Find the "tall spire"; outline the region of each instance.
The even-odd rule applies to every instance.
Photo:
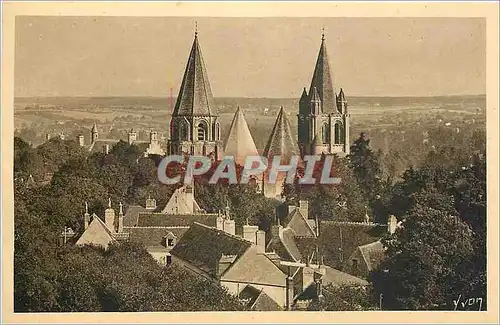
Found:
[[[174,110],[173,116],[211,116],[214,109],[213,98],[204,62],[198,40],[198,32],[196,26],[194,39],[186,67],[183,79]]]
[[[264,150],[264,156],[268,158],[279,155],[283,158],[288,159],[294,155],[300,155],[299,151],[298,146],[293,136],[291,131],[290,124],[283,106],[281,106],[280,110],[273,128],[270,137]]]
[[[322,39],[320,48],[315,68],[313,75],[309,93],[311,95],[313,91],[315,86],[322,102],[321,108],[323,112],[333,112],[336,108],[336,99],[328,57],[324,35],[324,31],[323,29]]]
[[[244,165],[247,156],[257,156],[258,152],[251,134],[245,117],[239,106],[233,118],[228,136],[225,145],[224,150],[225,156],[233,156],[236,163],[242,166]]]

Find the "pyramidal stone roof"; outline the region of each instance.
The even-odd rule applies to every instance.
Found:
[[[199,43],[197,34],[195,34],[195,38],[191,49],[179,94],[176,103],[173,114],[175,116],[211,116],[214,111],[213,97]]]
[[[299,155],[299,151],[298,146],[293,135],[292,134],[290,124],[286,113],[283,107],[281,107],[275,123],[271,133],[270,137],[264,150],[264,156],[268,158],[279,155],[283,158],[288,159],[294,155]]]
[[[233,156],[236,163],[244,167],[245,161],[247,156],[258,156],[258,152],[251,134],[245,117],[239,106],[233,118],[228,136],[225,144],[224,151],[225,156]]]
[[[317,60],[311,84],[309,94],[312,94],[315,87],[317,91],[322,102],[322,105],[321,105],[323,112],[328,111],[333,111],[336,107],[336,101],[333,83],[332,78],[326,47],[325,40],[323,36]]]

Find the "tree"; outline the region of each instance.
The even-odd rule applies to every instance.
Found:
[[[467,286],[469,279],[468,268],[473,252],[473,237],[471,229],[457,217],[446,212],[434,209],[424,205],[417,204],[405,217],[401,227],[394,234],[382,240],[387,249],[387,259],[383,261],[372,275],[372,278],[376,292],[383,295],[383,308],[392,310],[407,309],[411,310],[446,309],[452,308],[452,301],[459,296]]]
[[[334,285],[328,285],[323,288],[322,292],[324,297],[323,300],[315,300],[309,305],[308,310],[315,311],[354,311],[373,310],[377,309],[373,294],[373,289],[371,286],[349,285],[336,286]]]

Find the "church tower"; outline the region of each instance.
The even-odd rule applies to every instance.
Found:
[[[298,126],[298,142],[300,149],[302,155],[337,154],[343,156],[349,154],[349,122],[350,116],[347,111],[347,104],[343,90],[341,88],[338,95],[336,94],[330,68],[326,47],[324,34],[323,34],[320,48],[309,91],[304,88],[299,103]]]
[[[169,154],[180,154],[201,155],[206,156],[211,155],[218,159],[222,158],[222,144],[220,140],[220,126],[216,109],[214,105],[213,98],[209,81],[199,44],[197,32],[195,32],[195,36],[190,53],[179,93],[176,102],[172,116],[171,123],[171,133],[168,145]]]

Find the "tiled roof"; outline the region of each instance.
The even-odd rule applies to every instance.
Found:
[[[229,234],[223,231],[197,223],[194,223],[182,237],[180,241],[176,244],[171,253],[176,256],[214,277],[217,277],[217,270],[219,261],[222,255],[237,255],[236,260],[247,251],[251,243],[238,237]]]
[[[266,158],[270,158],[276,156],[281,156],[285,161],[289,160],[291,156],[300,154],[296,140],[291,131],[290,123],[288,119],[287,115],[283,107],[281,107],[268,141],[263,154]]]
[[[328,266],[324,266],[326,267],[326,272],[324,276],[323,274],[322,281],[323,285],[327,285],[331,284],[340,286],[345,285],[351,284],[360,285],[367,285],[368,283],[366,280],[356,277]]]
[[[142,212],[144,213],[139,213],[138,217],[137,226],[142,227],[156,227],[161,226],[165,227],[176,226],[189,226],[195,222],[210,226],[216,227],[216,222],[217,214],[173,214],[151,213],[146,213]]]
[[[178,242],[180,239],[189,228],[190,227],[124,227],[124,232],[128,232],[130,241],[138,242],[142,244],[147,247],[151,247],[160,246],[164,247],[164,237],[170,232],[174,234],[177,238]]]
[[[96,152],[103,151],[105,146],[108,145],[109,145],[109,150],[111,150],[114,145],[120,141],[120,139],[97,139],[96,141],[91,144],[89,148],[89,152]]]
[[[244,165],[247,156],[257,156],[258,152],[251,134],[249,128],[242,110],[238,107],[237,111],[235,112],[224,148],[224,152],[225,156],[233,156],[236,163],[242,166]]]
[[[386,232],[387,227],[384,225],[378,225],[359,223],[353,223],[331,222],[326,221],[320,223],[320,236],[318,240],[319,247],[324,258],[324,263],[333,267],[341,268],[344,262],[340,260],[340,254],[342,251],[343,259],[344,261],[350,257],[359,246],[365,245],[379,240]]]
[[[173,113],[173,116],[185,115],[190,116],[197,115],[208,116],[215,115],[213,100],[213,97],[200,47],[197,36],[196,36],[193,43],[188,60],[180,90]]]
[[[336,98],[328,57],[325,41],[322,40],[310,88],[309,93],[311,97],[314,92],[315,87],[322,102],[322,111],[326,113],[330,111],[336,110]]]
[[[264,292],[262,290],[251,307],[252,310],[257,311],[280,311],[282,310],[281,306]]]
[[[384,257],[385,250],[380,240],[378,241],[358,247],[364,259],[368,269],[370,271],[377,267]]]
[[[292,229],[286,227],[283,231],[282,242],[289,255],[293,258],[294,261],[301,261],[303,260],[303,256],[301,255],[300,251],[296,245],[295,240],[295,235]]]
[[[123,222],[125,228],[126,227],[130,227],[135,226],[137,225],[139,213],[147,212],[148,210],[145,208],[141,206],[129,206],[127,210],[126,211]]]

